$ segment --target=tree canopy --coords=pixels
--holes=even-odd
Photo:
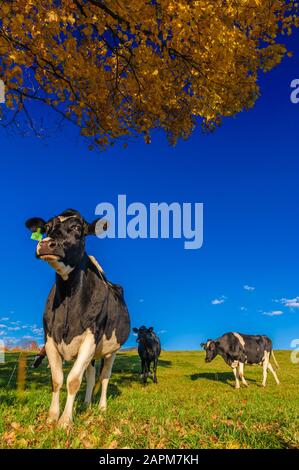
[[[41,102],[80,127],[82,135],[89,137],[97,145],[103,148],[117,140],[142,133],[149,143],[151,129],[163,128],[173,144],[180,138],[187,138],[199,122],[206,129],[213,129],[221,123],[222,118],[252,107],[259,95],[258,72],[270,70],[279,63],[287,52],[286,48],[281,42],[281,34],[291,34],[293,27],[298,25],[297,5],[294,1],[276,0],[129,0],[0,0],[0,75],[6,86],[6,111],[2,109],[2,126],[15,125],[21,118],[30,128],[34,127],[31,111],[32,101]]]

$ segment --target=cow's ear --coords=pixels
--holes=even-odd
[[[207,343],[204,342],[199,345],[203,348],[205,348]]]
[[[154,329],[155,328],[151,327],[147,329],[149,330],[148,331],[151,333],[152,333]]]
[[[46,223],[43,218],[33,217],[35,218],[28,219],[25,223],[26,227],[32,232],[36,232],[39,229],[41,233],[45,233],[45,227]]]
[[[133,331],[134,333],[138,333],[139,329],[135,327],[134,326]]]
[[[95,221],[89,224],[90,223],[85,222],[84,227],[84,234],[87,235],[95,235],[99,236],[100,235],[108,229],[108,224],[107,220],[103,219],[96,219]]]

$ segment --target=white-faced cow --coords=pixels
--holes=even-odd
[[[56,281],[48,297],[44,315],[45,349],[51,370],[53,395],[49,413],[49,421],[59,421],[59,426],[66,427],[72,423],[73,404],[85,372],[87,384],[85,402],[90,403],[95,382],[95,360],[102,357],[103,363],[100,378],[102,388],[99,406],[103,411],[107,407],[107,388],[116,352],[127,339],[130,331],[130,323],[128,311],[124,300],[122,288],[108,282],[100,266],[94,258],[85,253],[85,236],[94,234],[106,229],[107,225],[105,221],[97,220],[91,224],[87,223],[78,211],[70,209],[46,221],[40,218],[30,218],[25,225],[33,232],[38,232],[47,235],[37,244],[36,257],[47,262],[56,270]],[[62,360],[76,360],[67,378],[67,400],[63,413],[59,420],[59,395],[63,380]]]
[[[150,368],[152,362],[153,365],[153,379],[154,383],[157,383],[157,377],[156,375],[157,371],[158,359],[160,355],[161,351],[161,346],[159,337],[155,334],[152,327],[148,328],[144,326],[139,327],[141,328],[133,328],[133,332],[137,333],[138,350],[139,356],[141,360],[141,378],[144,384],[146,384],[148,376],[152,374]]]
[[[232,369],[235,377],[235,384],[236,388],[240,388],[240,380],[246,386],[248,386],[244,376],[244,364],[258,364],[263,366],[263,376],[262,385],[266,387],[267,373],[268,369],[271,371],[277,384],[280,383],[276,374],[270,362],[271,354],[277,367],[278,367],[272,347],[272,342],[270,338],[264,335],[248,335],[237,333],[227,333],[215,340],[209,339],[206,343],[202,343],[201,346],[205,349],[206,353],[205,361],[209,363],[219,354]]]

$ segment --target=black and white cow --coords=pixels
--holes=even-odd
[[[153,327],[147,328],[144,325],[139,328],[133,328],[133,332],[137,333],[138,350],[139,356],[141,360],[141,378],[143,383],[147,383],[147,377],[152,374],[150,368],[152,362],[153,365],[153,379],[154,383],[157,383],[157,376],[156,376],[158,361],[161,351],[161,346],[159,337],[153,332]]]
[[[270,362],[271,354],[277,367],[278,367],[272,347],[272,342],[270,338],[264,335],[248,335],[229,332],[215,340],[209,339],[207,342],[200,345],[205,349],[206,353],[205,361],[209,363],[219,354],[224,360],[233,370],[236,383],[236,388],[240,388],[240,379],[245,386],[248,386],[244,376],[244,364],[258,364],[263,366],[263,378],[262,385],[266,387],[267,373],[268,369],[271,371],[277,384],[280,383],[276,374]]]
[[[51,370],[53,395],[49,413],[49,421],[57,421],[59,417],[59,395],[63,380],[62,360],[76,360],[67,378],[67,388],[68,394],[66,404],[58,424],[64,428],[72,423],[73,404],[85,372],[87,384],[85,402],[90,403],[95,382],[95,359],[102,358],[103,364],[100,377],[102,388],[99,406],[101,410],[105,410],[107,405],[107,388],[116,352],[127,339],[130,331],[130,320],[121,287],[108,282],[98,262],[85,252],[85,236],[94,234],[107,229],[107,223],[98,219],[89,225],[77,210],[69,209],[47,221],[40,218],[30,218],[25,225],[33,232],[38,231],[47,236],[37,244],[36,257],[48,262],[56,271],[56,281],[48,297],[44,314],[45,349]]]

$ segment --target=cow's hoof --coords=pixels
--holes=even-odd
[[[57,423],[57,422],[59,418],[59,416],[51,416],[49,415],[47,419],[47,424],[51,425]]]
[[[158,383],[157,378],[154,378],[153,381],[156,385]]]
[[[240,386],[235,386],[235,389],[238,390],[240,389]]]
[[[53,409],[53,411],[49,410],[47,421],[48,424],[52,424],[57,422],[59,418],[59,409],[58,411],[54,411]]]
[[[104,414],[107,410],[107,405],[99,405],[99,409],[101,413],[102,411]]]
[[[69,429],[72,425],[73,424],[71,419],[67,417],[67,418],[62,416],[59,420],[57,424],[58,427],[62,429]]]

